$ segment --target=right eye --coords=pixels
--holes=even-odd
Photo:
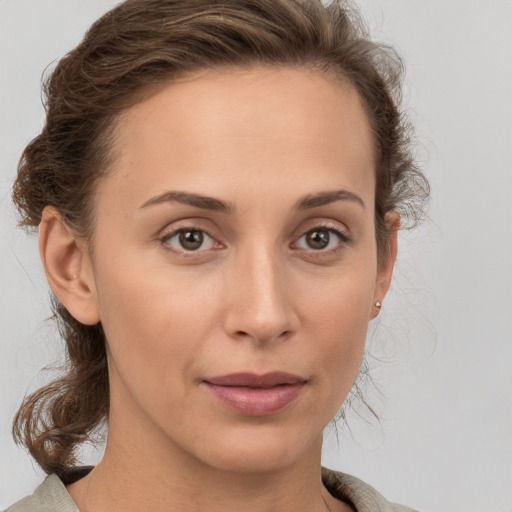
[[[162,237],[161,242],[174,251],[183,253],[198,252],[214,248],[216,243],[214,239],[207,233],[203,230],[192,228],[180,228]]]

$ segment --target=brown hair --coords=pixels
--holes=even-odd
[[[31,141],[21,158],[12,196],[22,216],[21,226],[38,226],[44,206],[51,205],[60,211],[65,222],[81,237],[90,241],[94,230],[92,206],[96,185],[113,158],[111,130],[118,114],[137,102],[145,85],[167,82],[187,73],[214,67],[303,66],[349,81],[358,91],[368,112],[376,144],[376,177],[375,216],[377,247],[380,256],[385,251],[389,237],[385,222],[386,213],[396,209],[401,215],[402,223],[414,224],[420,219],[428,194],[428,183],[416,166],[410,150],[409,129],[399,109],[401,80],[403,72],[401,61],[392,49],[371,41],[356,11],[346,2],[333,2],[326,6],[316,0],[127,0],[100,18],[89,30],[80,44],[60,61],[45,84],[46,122],[41,134]],[[16,441],[25,444],[44,472],[62,475],[74,462],[76,445],[88,439],[108,416],[109,388],[104,334],[101,325],[89,326],[78,323],[54,297],[53,304],[56,318],[67,347],[67,367],[64,375],[26,398],[16,415],[13,430]]]

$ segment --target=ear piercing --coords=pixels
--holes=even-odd
[[[375,303],[375,307],[379,309],[382,307],[382,303],[380,301],[376,301]]]

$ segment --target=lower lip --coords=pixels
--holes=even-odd
[[[230,409],[247,416],[264,416],[276,413],[284,408],[296,399],[305,385],[305,382],[279,385],[269,388],[256,388],[237,386],[223,386],[204,382],[206,386],[216,397],[221,402]]]

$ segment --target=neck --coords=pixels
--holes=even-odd
[[[232,511],[257,512],[293,511],[298,512],[334,512],[336,505],[332,506],[332,498],[323,486],[321,479],[321,438],[315,442],[304,456],[290,465],[269,471],[249,472],[226,471],[204,464],[168,442],[163,450],[163,444],[148,436],[136,438],[131,432],[129,442],[119,442],[115,426],[111,424],[109,428],[109,438],[103,459],[86,477],[68,487],[69,492],[81,511],[140,510],[188,512],[228,512]]]
[[[89,475],[68,487],[69,492],[81,510],[100,512],[104,510],[142,510],[187,512],[191,511],[226,512],[234,511],[257,512],[291,511],[298,512],[325,511],[330,509],[326,503],[330,497],[321,482],[321,470],[319,458],[311,454],[289,467],[263,473],[241,473],[224,471],[209,467],[204,467],[196,461],[183,462],[186,457],[177,450],[167,450],[165,457],[162,451],[147,451],[143,458],[126,448],[114,446],[109,442],[103,459]],[[311,451],[320,451],[320,447],[314,446]]]

